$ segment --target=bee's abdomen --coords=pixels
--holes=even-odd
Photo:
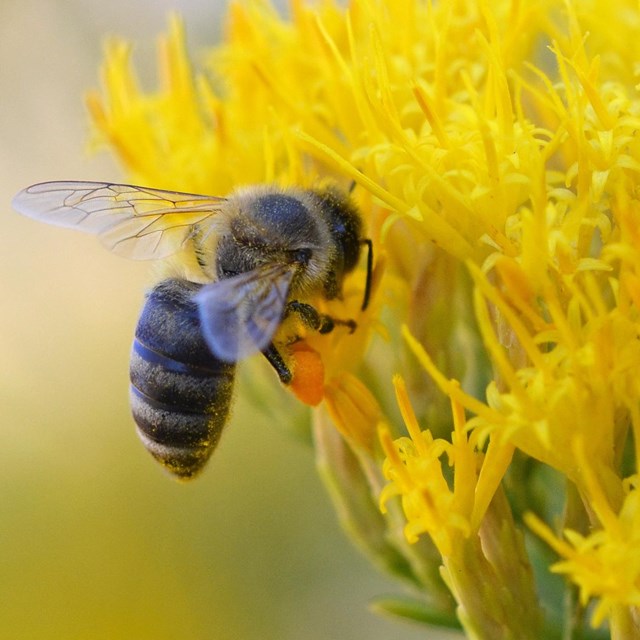
[[[139,435],[147,450],[171,472],[184,479],[191,478],[204,466],[217,444],[228,417],[232,395],[235,365],[219,361],[209,350],[202,335],[196,306],[191,297],[201,286],[184,280],[168,279],[158,284],[149,294],[138,323],[132,350],[130,368],[131,392],[131,407]]]

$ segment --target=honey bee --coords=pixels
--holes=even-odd
[[[51,224],[94,233],[110,251],[134,259],[163,259],[188,246],[193,250],[204,283],[175,277],[162,280],[148,294],[136,328],[130,363],[130,402],[138,434],[148,451],[174,475],[184,480],[194,477],[205,465],[218,442],[229,415],[237,361],[262,351],[284,385],[292,381],[291,371],[273,338],[285,318],[295,313],[308,328],[326,334],[340,324],[353,332],[356,323],[322,314],[308,300],[318,296],[330,301],[341,296],[344,277],[357,266],[363,245],[367,245],[367,273],[361,309],[368,306],[372,266],[372,242],[362,237],[361,215],[348,196],[333,188],[317,189],[285,188],[263,185],[241,188],[224,198],[102,182],[60,181],[35,184],[17,193],[12,206],[22,214]]]

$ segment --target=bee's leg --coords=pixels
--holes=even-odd
[[[305,325],[322,334],[329,333],[337,326],[347,326],[352,333],[357,327],[355,320],[341,320],[319,312],[312,305],[294,300],[287,303],[285,311],[285,316],[291,313],[297,313]],[[292,373],[279,352],[271,342],[262,352],[268,361],[275,370],[282,383],[286,385],[290,383],[292,379]]]
[[[263,354],[271,365],[272,365],[280,379],[281,382],[286,385],[290,383],[292,379],[292,374],[281,355],[274,345],[270,343],[267,348],[262,351]]]
[[[328,315],[319,313],[313,306],[296,300],[292,300],[286,305],[285,315],[292,313],[297,313],[305,325],[322,334],[329,333],[337,326],[347,326],[352,333],[357,327],[355,320],[341,320]]]

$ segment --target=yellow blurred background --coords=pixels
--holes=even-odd
[[[367,601],[380,594],[399,592],[401,588],[377,573],[343,536],[315,470],[312,452],[272,415],[285,415],[294,405],[277,387],[272,401],[287,408],[269,413],[239,399],[221,445],[203,477],[185,486],[170,480],[138,442],[128,408],[128,363],[130,343],[145,288],[151,281],[149,265],[129,262],[108,254],[93,237],[32,222],[11,212],[11,195],[30,183],[54,179],[122,179],[122,175],[107,154],[90,157],[85,153],[88,127],[81,95],[96,84],[105,34],[118,34],[136,42],[135,62],[147,87],[155,82],[155,37],[165,28],[167,11],[176,8],[184,13],[191,52],[213,43],[219,34],[224,1],[116,0],[0,0],[0,187],[2,224],[0,238],[0,639],[154,639],[299,639],[381,639],[437,637],[416,627],[382,619],[367,611]],[[247,396],[250,377],[244,373],[237,394]]]

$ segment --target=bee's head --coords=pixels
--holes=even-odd
[[[296,272],[289,291],[293,296],[320,291],[327,299],[336,298],[341,292],[344,276],[355,268],[359,258],[361,245],[361,222],[359,212],[347,196],[335,190],[280,189],[264,185],[239,189],[227,202],[227,229],[220,237],[217,248],[217,274],[220,279],[255,269],[264,264],[296,264]]]
[[[229,201],[228,212],[228,229],[221,235],[217,250],[217,263],[218,277],[227,277],[257,268],[264,264],[295,264],[298,270],[293,286],[302,290],[312,288],[325,277],[332,259],[332,238],[322,216],[318,214],[316,201],[309,192],[301,190],[282,190],[267,186],[258,186],[239,190]]]
[[[320,208],[329,231],[334,251],[332,274],[335,281],[327,290],[327,298],[334,298],[340,291],[344,276],[354,269],[359,259],[362,241],[361,235],[362,227],[360,215],[356,207],[346,195],[334,190],[314,191],[315,196],[319,199]],[[336,289],[331,290],[332,285]]]

